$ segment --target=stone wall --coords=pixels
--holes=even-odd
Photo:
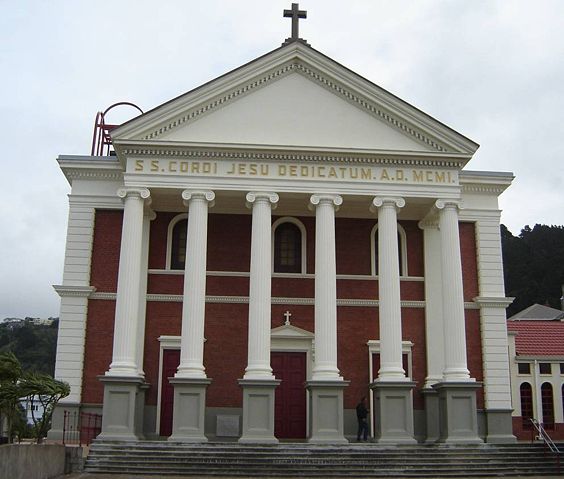
[[[4,445],[0,446],[0,478],[13,479],[48,479],[57,477],[80,469],[82,462],[82,448],[69,448],[62,445],[52,445],[18,444],[16,445]],[[70,450],[66,453],[66,449]]]

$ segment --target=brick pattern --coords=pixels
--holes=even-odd
[[[247,337],[248,305],[208,303],[206,309],[204,363],[208,377],[214,379],[207,391],[207,405],[211,407],[241,407],[242,393],[237,380],[242,378],[247,361]],[[338,307],[338,366],[343,376],[351,382],[344,395],[345,407],[353,408],[360,397],[368,393],[368,340],[379,338],[378,307]],[[107,370],[111,361],[115,301],[90,300],[85,351],[83,402],[102,403],[103,387],[96,377]],[[251,215],[215,215],[209,215],[208,271],[249,271]],[[92,283],[98,291],[115,292],[117,284],[122,216],[121,211],[97,211],[92,260]],[[147,404],[157,405],[159,350],[159,335],[181,335],[182,304],[177,302],[147,302],[144,370],[150,386],[146,397]],[[376,220],[337,219],[336,225],[338,274],[369,275],[371,270],[370,232]],[[414,396],[415,409],[421,409],[424,403],[419,388],[423,385],[426,373],[424,308],[402,308],[403,339],[413,342],[413,379],[419,384]],[[465,299],[470,301],[477,293],[477,277],[474,229],[472,224],[460,223]],[[159,213],[151,225],[149,269],[165,269],[166,255],[168,225],[177,213]],[[466,311],[468,362],[472,376],[481,381],[482,375],[479,320],[478,311]],[[272,328],[284,324],[283,311],[292,311],[292,325],[314,332],[314,305],[277,304],[272,306]],[[415,221],[401,222],[407,234],[409,276],[423,276],[423,235]],[[314,278],[273,277],[272,296],[314,298]],[[248,296],[249,277],[211,276],[207,277],[207,295]],[[378,299],[378,284],[375,279],[339,279],[338,284],[338,298]],[[148,293],[182,294],[183,275],[149,274]],[[307,233],[307,273],[314,273],[315,217],[302,217]],[[424,300],[424,283],[420,281],[401,281],[401,296],[403,300]],[[478,408],[483,406],[483,396],[480,391]]]

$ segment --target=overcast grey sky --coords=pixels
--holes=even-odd
[[[281,17],[292,1],[270,0],[106,0],[0,0],[0,143],[1,147],[0,204],[0,316],[58,316],[59,300],[51,285],[61,283],[68,207],[66,195],[71,191],[55,160],[58,154],[89,154],[95,113],[118,101],[133,101],[146,111],[279,46],[290,33],[290,21]],[[308,10],[308,19],[301,21],[300,34],[315,48],[479,143],[481,147],[467,169],[515,172],[514,185],[502,195],[503,221],[515,235],[525,224],[564,224],[564,1],[460,0],[302,0],[299,8]]]

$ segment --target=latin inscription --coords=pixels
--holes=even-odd
[[[138,173],[199,176],[234,177],[240,178],[245,177],[284,178],[372,182],[387,183],[394,182],[415,184],[420,183],[426,183],[450,185],[458,182],[458,172],[451,170],[405,168],[388,168],[369,166],[333,166],[314,164],[295,164],[236,162],[201,161],[175,160],[170,159],[164,160],[156,159],[150,160],[136,159],[133,165],[133,170]]]

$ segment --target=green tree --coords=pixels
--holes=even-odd
[[[22,396],[19,381],[22,375],[22,369],[19,362],[13,353],[10,352],[0,353],[0,414],[6,418],[7,424],[8,438],[9,442],[13,442],[14,432],[14,426],[17,420],[19,403],[20,397]]]
[[[65,382],[56,380],[50,376],[44,374],[34,373],[29,373],[24,376],[21,382],[21,391],[28,399],[31,405],[32,419],[34,423],[34,436],[39,444],[46,436],[51,424],[52,417],[55,407],[60,400],[70,394],[70,386]],[[42,406],[43,412],[42,417],[36,417],[34,407],[38,402]]]
[[[561,287],[564,282],[564,226],[550,226],[537,224],[531,229],[528,225],[523,228],[519,236],[514,236],[505,226],[501,224],[501,235],[504,264],[504,272],[506,291],[507,296],[515,297],[515,302],[506,310],[509,317],[535,303],[544,304],[559,309],[561,305],[560,300],[562,293]]]

